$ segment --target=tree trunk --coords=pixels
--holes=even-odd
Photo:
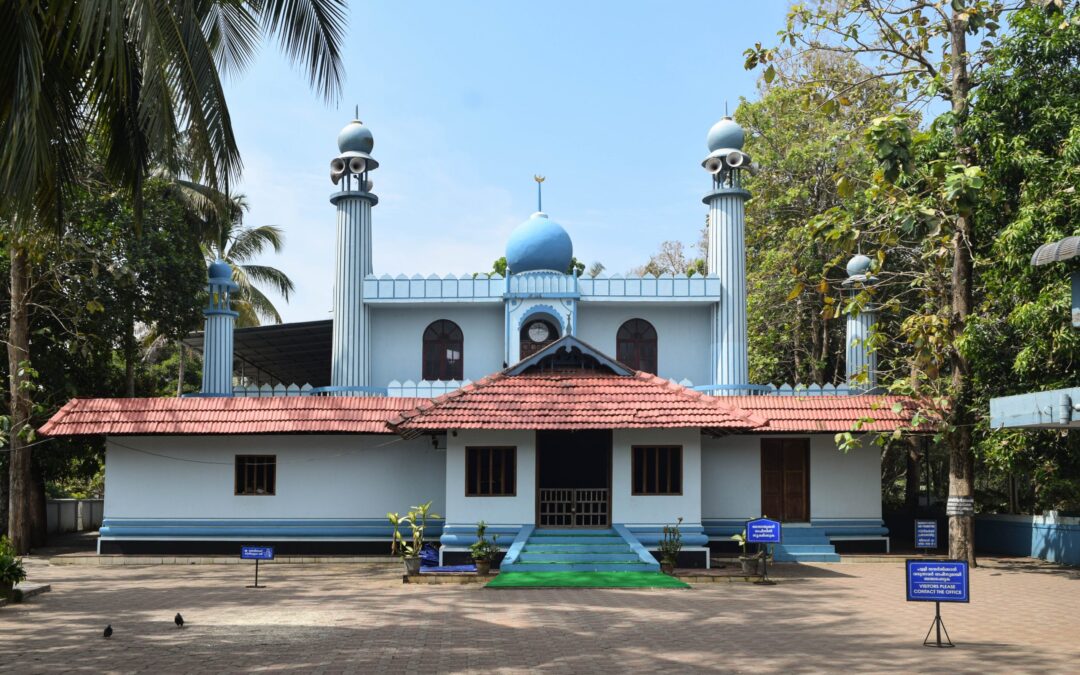
[[[8,535],[18,555],[28,554],[32,542],[31,503],[31,490],[32,474],[31,449],[27,447],[22,434],[30,420],[31,402],[21,365],[29,361],[29,262],[26,252],[16,240],[10,245],[10,311],[7,349],[9,373],[11,420],[9,438],[10,449]]]
[[[967,360],[957,347],[963,334],[967,318],[971,312],[973,281],[973,222],[969,215],[957,214],[953,241],[953,264],[951,276],[951,326],[952,336],[950,417],[954,428],[950,435],[948,516],[949,520],[949,553],[951,558],[968,561],[971,566],[976,566],[974,551],[974,499],[973,416],[971,412],[971,388]],[[953,116],[953,133],[958,162],[969,167],[973,154],[964,135],[970,87],[966,49],[966,20],[954,9],[950,29],[951,101]]]
[[[125,396],[130,398],[135,396],[135,361],[137,354],[136,346],[134,318],[133,315],[129,320],[125,328],[125,333],[123,341],[125,368]]]
[[[178,355],[178,376],[177,397],[181,397],[183,394],[183,390],[185,375],[185,348],[182,339],[177,341]]]
[[[29,484],[28,497],[30,526],[31,530],[31,548],[43,547],[47,544],[48,532],[45,481],[37,462],[32,462],[32,476]]]
[[[920,465],[922,458],[921,447],[923,443],[923,437],[912,435],[906,439],[908,444],[906,456],[905,499],[905,507],[910,516],[914,517],[918,511],[918,502],[920,486]]]

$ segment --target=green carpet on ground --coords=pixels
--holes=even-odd
[[[689,585],[673,577],[655,572],[565,572],[508,572],[499,574],[485,587],[494,588],[689,588]]]

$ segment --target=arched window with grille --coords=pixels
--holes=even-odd
[[[463,380],[463,333],[458,325],[448,320],[437,320],[429,325],[423,333],[422,379],[430,381],[437,380]]]
[[[642,319],[630,319],[621,325],[617,333],[616,344],[616,356],[617,360],[628,366],[637,370],[655,374],[657,370],[657,333],[654,327],[649,322]]]

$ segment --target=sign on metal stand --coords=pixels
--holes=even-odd
[[[914,540],[916,549],[923,549],[924,551],[935,550],[938,548],[938,524],[936,520],[924,520],[916,519],[915,522]]]
[[[274,551],[273,547],[261,546],[241,546],[241,559],[255,559],[255,576],[254,585],[247,586],[247,588],[265,588],[265,585],[260,586],[258,580],[259,560],[274,560]]]
[[[782,535],[782,527],[780,522],[766,518],[760,518],[747,521],[745,525],[746,543],[755,543],[759,545],[759,552],[762,552],[762,545],[775,544],[781,543]],[[767,562],[768,556],[767,551],[762,556],[763,574],[762,579],[754,583],[761,585],[773,585],[776,583],[769,579],[767,573]]]
[[[942,602],[970,603],[969,570],[967,561],[950,560],[907,559],[906,564],[906,589],[907,601],[935,602],[935,618],[924,639],[924,646],[943,648],[954,647],[941,619],[940,606]],[[936,641],[930,641],[930,634],[936,631]],[[943,631],[945,640],[941,640]]]

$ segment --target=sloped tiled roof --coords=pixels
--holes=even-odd
[[[562,430],[694,427],[733,430],[750,430],[765,424],[766,420],[740,408],[729,399],[708,396],[646,373],[623,376],[593,371],[526,373],[518,375],[496,374],[418,406],[391,420],[390,424],[405,434],[446,429],[517,429]]]
[[[751,412],[756,416],[766,419],[767,425],[757,431],[768,432],[834,432],[855,431],[856,421],[864,420],[858,430],[869,432],[889,432],[908,426],[918,408],[917,401],[908,397],[884,395],[814,396],[765,395],[761,396],[740,396],[723,398],[729,404]],[[924,423],[919,430],[928,430],[930,425]]]
[[[411,409],[430,399],[384,397],[248,397],[72,399],[41,428],[41,433],[51,436],[95,435],[100,434],[121,435],[277,434],[294,433],[393,433],[386,423],[388,419],[405,410]]]

